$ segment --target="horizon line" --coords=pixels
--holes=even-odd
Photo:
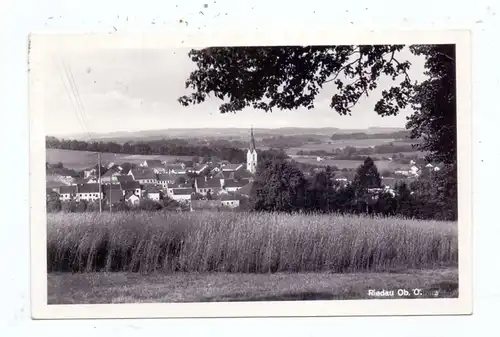
[[[129,133],[152,132],[156,132],[172,130],[200,130],[207,129],[205,130],[221,129],[228,130],[226,129],[239,130],[250,130],[251,127],[222,127],[208,127],[204,128],[188,127],[176,127],[160,129],[133,130],[129,131],[113,131],[91,132],[83,132],[63,134],[58,134],[52,133],[50,134],[46,134],[46,136],[67,136],[86,135],[90,134],[97,135],[101,135],[117,133]],[[407,130],[405,126],[377,126],[361,128],[352,128],[328,127],[312,127],[290,126],[286,126],[282,127],[253,127],[254,130],[269,130],[292,129],[315,129],[319,130],[324,129],[351,130],[358,130],[381,129],[403,129]]]

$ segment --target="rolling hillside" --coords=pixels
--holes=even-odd
[[[97,161],[97,157],[96,153],[85,151],[79,151],[56,149],[46,149],[46,161],[53,164],[61,162],[65,165],[63,166],[71,169],[80,170],[96,165]],[[174,161],[178,159],[190,160],[193,157],[179,156],[153,155],[132,155],[124,154],[102,153],[102,163],[105,165],[112,162],[117,164],[125,162],[133,163],[137,164],[147,159],[157,159],[169,161]]]

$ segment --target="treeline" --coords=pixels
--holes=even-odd
[[[359,147],[347,146],[343,148],[334,148],[330,151],[322,150],[315,150],[309,151],[299,150],[296,155],[323,156],[330,156],[336,159],[357,160],[361,159],[364,160],[366,156],[371,156],[379,154],[382,155],[391,155],[396,153],[407,152],[412,152],[417,151],[412,144],[403,144],[399,145],[391,142],[386,144],[377,145],[373,147]]]
[[[216,146],[212,145],[208,146],[201,146],[189,144],[188,140],[180,139],[169,139],[146,141],[128,142],[121,144],[113,141],[107,142],[90,142],[74,140],[58,139],[54,137],[46,137],[46,148],[99,152],[147,155],[195,156],[212,158],[215,157],[234,163],[240,163],[246,161],[246,154],[245,150],[233,147]]]
[[[281,135],[279,136],[275,136],[263,138],[260,142],[265,146],[273,148],[277,148],[284,149],[303,146],[304,144],[313,143],[319,144],[322,142],[318,138],[310,135],[299,135],[285,136]]]
[[[368,214],[387,216],[400,216],[409,218],[443,220],[456,220],[457,210],[456,177],[448,176],[454,171],[450,169],[430,173],[416,180],[409,185],[403,182],[397,184],[392,192],[383,188],[378,170],[372,159],[368,157],[358,169],[353,182],[347,185],[334,182],[335,172],[328,167],[324,171],[318,172],[308,179],[293,163],[285,161],[276,161],[263,163],[260,167],[251,194],[249,204],[249,210],[256,211],[274,212],[327,213],[335,212],[339,213]],[[443,186],[442,181],[447,181],[447,188],[443,189],[436,186]]]
[[[358,132],[360,133],[343,133],[333,134],[331,137],[332,140],[336,140],[359,139],[387,139],[410,140],[410,132],[406,130],[399,131],[390,133],[376,133],[370,134],[364,133]]]

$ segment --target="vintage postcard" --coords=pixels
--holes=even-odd
[[[402,32],[341,32],[241,34],[175,36],[167,34],[96,34],[66,35],[32,34],[29,38],[29,67],[32,309],[33,318],[126,318],[470,314],[472,310],[471,118],[470,34],[466,31],[410,31]]]

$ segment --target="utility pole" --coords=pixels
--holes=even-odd
[[[99,196],[99,212],[102,213],[102,199],[101,194],[102,196],[101,185],[101,152],[97,153],[98,157],[98,178]]]
[[[112,176],[110,179],[109,198],[109,210],[111,214],[112,211],[112,192],[111,192],[113,181]]]

